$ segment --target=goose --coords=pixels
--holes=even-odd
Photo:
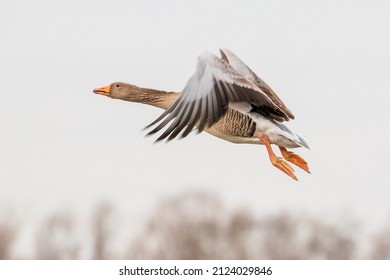
[[[161,108],[165,111],[146,128],[153,128],[147,135],[152,135],[162,130],[163,131],[156,141],[165,140],[169,141],[179,136],[184,139],[193,129],[199,132],[205,131],[219,138],[233,143],[265,145],[271,164],[295,180],[298,180],[294,170],[287,161],[310,173],[307,163],[302,157],[286,149],[302,147],[310,149],[310,144],[304,137],[292,131],[283,123],[295,118],[293,114],[270,87],[233,53],[226,49],[220,49],[221,58],[205,50],[198,58],[195,71],[188,81],[181,93],[139,87],[128,83],[116,82],[106,86],[94,89],[94,93],[122,100],[141,103]],[[282,157],[276,156],[271,146],[272,144],[279,147]]]

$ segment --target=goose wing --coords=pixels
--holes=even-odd
[[[245,102],[260,109],[264,115],[276,120],[281,121],[289,119],[288,115],[268,97],[269,96],[225,61],[208,52],[205,52],[198,57],[197,66],[194,74],[190,78],[182,92],[173,104],[154,121],[148,127],[158,124],[160,124],[147,134],[149,135],[153,134],[164,128],[168,123],[172,122],[169,126],[156,141],[164,139],[168,137],[168,141],[174,138],[183,130],[182,137],[186,137],[196,125],[199,132],[203,131],[205,127],[210,127],[220,119],[225,113],[230,103]]]
[[[221,48],[220,51],[222,59],[229,63],[229,64],[243,76],[247,79],[255,84],[259,88],[279,107],[290,119],[294,119],[294,115],[286,106],[272,89],[260,78],[256,74],[239,58],[233,53],[227,49]]]

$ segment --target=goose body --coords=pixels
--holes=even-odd
[[[295,117],[271,88],[234,54],[226,49],[221,49],[221,59],[208,52],[202,53],[198,58],[196,70],[180,93],[141,88],[133,85],[117,82],[105,87],[95,89],[94,92],[114,98],[156,106],[165,110],[148,128],[154,127],[147,135],[163,131],[157,139],[159,141],[164,139],[171,140],[178,136],[185,137],[195,128],[199,132],[205,131],[215,136],[233,143],[258,144],[265,144],[272,164],[294,179],[297,179],[292,168],[285,160],[296,165],[309,172],[308,163],[298,156],[285,148],[311,147],[305,138],[290,130],[283,122],[291,120]],[[284,159],[275,156],[270,144],[278,145]]]

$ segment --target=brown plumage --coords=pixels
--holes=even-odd
[[[295,117],[294,115],[287,107],[272,89],[272,88],[259,77],[245,64],[233,53],[226,49],[221,49],[220,51],[222,59],[229,63],[232,67],[240,70],[240,73],[244,75],[244,77],[252,82],[268,96],[290,119],[294,119]]]
[[[221,59],[206,52],[199,57],[196,70],[181,93],[142,88],[134,85],[118,82],[105,87],[95,89],[93,92],[118,99],[146,104],[164,109],[163,113],[147,127],[155,126],[148,135],[164,130],[156,141],[164,139],[171,140],[178,136],[185,137],[194,129],[200,132],[205,131],[215,136],[233,143],[265,144],[272,164],[291,177],[297,179],[291,166],[281,158],[276,156],[272,150],[271,144],[279,145],[283,158],[309,172],[308,166],[305,160],[285,148],[310,147],[305,138],[287,128],[282,122],[295,118],[293,114],[270,87],[236,56],[231,52],[225,49],[221,49]]]

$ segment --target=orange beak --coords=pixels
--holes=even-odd
[[[96,94],[99,94],[107,96],[110,96],[110,89],[111,85],[107,85],[107,86],[99,88],[96,88],[92,91]]]

